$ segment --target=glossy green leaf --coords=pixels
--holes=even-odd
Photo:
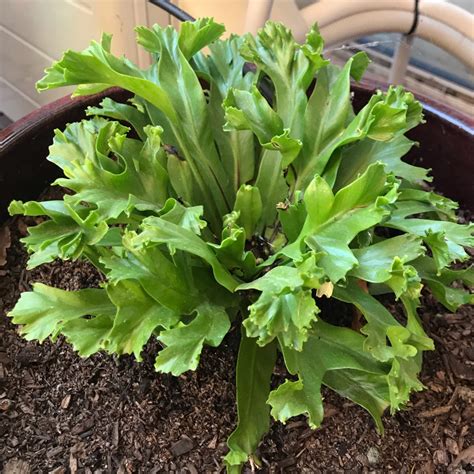
[[[282,203],[278,210],[278,214],[284,233],[288,239],[289,243],[295,241],[298,237],[304,225],[307,215],[305,204],[302,200],[297,199],[295,204],[288,204]]]
[[[254,339],[249,338],[242,334],[237,364],[236,376],[237,394],[237,408],[238,418],[237,427],[228,439],[229,452],[224,458],[229,472],[240,472],[240,466],[247,461],[249,457],[253,455],[263,435],[268,431],[270,424],[270,409],[266,402],[270,391],[270,382],[276,360],[276,349],[274,344],[270,344],[264,347],[260,347],[256,344]]]
[[[200,52],[193,57],[193,65],[199,74],[205,77],[210,84],[209,101],[209,117],[213,135],[218,147],[221,159],[232,183],[235,192],[244,184],[253,179],[255,171],[255,163],[254,136],[252,132],[245,130],[224,131],[225,117],[225,109],[221,105],[231,89],[250,91],[257,78],[256,74],[248,70],[244,70],[245,59],[240,55],[239,50],[244,39],[232,34],[228,39],[216,41],[208,46],[211,54],[207,55]]]
[[[111,35],[104,34],[100,43],[93,41],[87,49],[82,52],[76,52],[69,50],[65,52],[61,60],[56,62],[49,68],[45,70],[45,75],[36,85],[38,92],[59,87],[72,85],[87,86],[76,88],[76,95],[84,95],[93,94],[112,86],[118,86],[131,91],[149,101],[157,106],[173,119],[177,118],[169,98],[163,88],[147,80],[144,73],[138,69],[135,65],[125,58],[117,58],[110,53]]]
[[[236,195],[236,200],[233,209],[239,213],[239,222],[245,230],[247,238],[251,238],[255,231],[262,214],[262,200],[259,189],[256,187],[248,185],[242,185]]]
[[[319,426],[323,418],[323,409],[321,393],[321,387],[324,377],[331,372],[336,372],[335,379],[339,370],[346,371],[340,377],[348,376],[347,368],[354,372],[353,383],[359,375],[359,383],[364,380],[364,374],[369,374],[378,380],[379,390],[368,405],[379,426],[381,422],[380,417],[383,411],[389,404],[387,398],[388,392],[386,383],[382,382],[387,370],[386,366],[378,362],[363,350],[363,337],[352,330],[332,326],[319,320],[314,326],[314,331],[301,352],[288,349],[285,345],[281,346],[288,370],[293,374],[298,376],[298,381],[287,381],[271,393],[268,402],[272,407],[272,416],[285,423],[288,418],[303,414],[307,414],[309,425],[313,428]],[[339,380],[335,385],[342,385]],[[360,394],[363,384],[358,390]],[[353,399],[359,399],[356,394]]]
[[[158,210],[164,202],[167,191],[167,174],[155,154],[141,153],[150,145],[134,140],[126,139],[124,134],[128,130],[116,122],[109,122],[99,118],[71,124],[62,132],[57,131],[47,159],[62,168],[67,178],[59,178],[55,183],[77,192],[70,199],[77,203],[86,202],[95,205],[99,214],[104,218],[116,218],[123,212],[130,213],[134,207],[151,210]],[[153,135],[155,152],[159,152],[160,145],[158,128],[158,136]],[[153,134],[151,129],[147,129],[146,135]],[[120,159],[112,161],[112,154]]]
[[[136,236],[132,241],[132,246],[140,246],[143,244],[167,244],[172,254],[177,249],[196,255],[203,259],[212,267],[216,280],[223,286],[232,292],[239,283],[219,261],[215,254],[205,242],[192,232],[162,218],[155,217],[151,217],[144,220],[142,224],[143,232]]]
[[[323,178],[318,176],[312,181],[305,192],[304,201],[307,213],[307,218],[298,238],[295,242],[281,251],[285,255],[298,258],[303,241],[314,251],[322,251],[326,253],[319,263],[326,271],[331,281],[336,282],[345,276],[358,262],[349,245],[358,233],[375,225],[389,215],[389,205],[396,200],[396,183],[387,183],[387,178],[382,164],[374,164],[369,167],[363,175],[349,185],[339,190],[335,196],[328,184]]]
[[[257,343],[261,346],[268,344],[276,337],[280,338],[281,342],[287,346],[296,350],[301,350],[308,336],[308,330],[316,319],[316,315],[319,311],[312,296],[311,290],[302,288],[305,282],[299,270],[291,267],[280,266],[271,270],[262,277],[250,283],[241,285],[236,289],[241,290],[256,289],[262,292],[257,301],[249,307],[250,312],[248,318],[244,320],[243,324],[246,329],[248,337],[258,337]]]
[[[390,218],[384,225],[400,230],[407,233],[419,236],[429,245],[434,255],[439,269],[451,262],[458,260],[462,261],[467,259],[468,255],[464,249],[464,247],[474,246],[474,224],[461,225],[454,222],[438,220],[433,220],[426,218],[411,217],[416,214],[432,211],[431,205],[415,201],[402,201],[397,204],[397,208],[392,214]]]
[[[217,23],[212,18],[201,18],[194,21],[186,21],[181,24],[179,35],[179,47],[184,56],[189,59],[200,50],[220,37],[225,30],[224,25]],[[160,53],[161,49],[161,42],[160,35],[161,27],[155,24],[152,28],[140,27],[136,27],[137,37],[137,42],[150,52],[156,53]]]
[[[387,142],[407,131],[421,121],[422,117],[420,104],[416,102],[412,94],[404,91],[401,87],[391,88],[384,94],[379,91],[357,115],[351,119],[350,92],[350,77],[355,58],[351,58],[346,64],[344,68],[340,71],[333,67],[326,67],[320,73],[316,87],[308,103],[308,110],[305,116],[307,123],[305,130],[307,135],[304,141],[301,157],[294,163],[297,173],[297,180],[295,184],[295,189],[304,189],[315,174],[323,174],[334,152],[341,147],[368,138],[376,141]],[[333,170],[331,174],[336,175],[337,170]]]
[[[270,150],[265,150],[262,155],[260,164],[255,184],[264,198],[262,201],[262,215],[261,220],[258,226],[258,230],[261,234],[266,227],[274,223],[277,213],[277,206],[280,202],[284,201],[288,193],[288,186],[285,180],[282,169],[282,157],[279,152]]]
[[[257,272],[256,263],[256,256],[251,252],[246,250],[246,233],[244,229],[236,223],[240,217],[239,213],[233,212],[224,219],[224,228],[221,237],[221,242],[217,244],[208,243],[213,247],[217,257],[227,268],[239,277],[250,278]]]
[[[182,323],[171,329],[161,332],[157,339],[166,347],[159,352],[155,365],[156,370],[166,373],[171,373],[176,376],[180,375],[189,370],[196,370],[202,349],[205,344],[215,347],[219,345],[230,328],[230,324],[228,316],[223,308],[205,303],[196,308],[197,315],[190,323],[186,324]]]
[[[117,308],[117,312],[112,329],[107,337],[107,349],[111,352],[119,354],[129,354],[133,353],[138,361],[142,360],[141,353],[143,348],[157,327],[168,329],[178,323],[180,314],[161,305],[144,292],[138,283],[122,280],[119,284],[107,286],[107,292],[110,299]]]
[[[435,260],[429,257],[422,257],[413,262],[413,264],[422,279],[430,289],[437,300],[441,303],[449,310],[455,312],[461,305],[468,304],[474,304],[474,294],[470,291],[461,287],[454,287],[450,285],[454,282],[458,281],[463,283],[469,287],[474,287],[474,267],[457,270],[443,269],[439,272]]]
[[[242,56],[263,71],[271,80],[275,89],[275,109],[282,119],[284,127],[289,128],[294,132],[294,138],[302,138],[302,124],[300,118],[303,114],[307,103],[306,91],[314,77],[315,72],[327,63],[322,56],[323,42],[317,27],[313,27],[307,35],[305,44],[301,47],[295,40],[290,30],[281,23],[267,22],[254,38],[250,35],[245,35],[245,41],[241,49]]]
[[[424,253],[421,238],[411,235],[404,234],[399,236],[390,238],[364,248],[354,250],[353,252],[358,261],[358,265],[355,269],[351,271],[351,275],[355,276],[363,280],[370,282],[378,283],[386,281],[391,277],[391,266],[394,258],[398,258],[406,262],[412,261]]]
[[[111,232],[106,224],[97,213],[84,206],[73,206],[66,199],[62,201],[31,202],[12,201],[8,209],[11,215],[21,214],[31,216],[47,216],[51,219],[28,228],[29,236],[20,239],[27,247],[31,255],[28,261],[27,269],[34,268],[44,263],[50,262],[59,257],[65,260],[72,259],[78,259],[85,251],[86,255],[93,245],[100,245],[101,241]]]
[[[141,139],[146,141],[146,134],[143,132],[145,127],[151,123],[148,116],[142,111],[138,110],[136,106],[120,103],[108,98],[103,99],[98,107],[91,106],[86,109],[86,114],[89,116],[97,116],[108,117],[123,122],[127,122],[131,124]]]
[[[86,289],[75,291],[67,291],[50,287],[41,283],[35,283],[32,291],[22,293],[21,297],[13,310],[8,314],[12,319],[13,323],[22,325],[21,332],[27,340],[37,339],[41,342],[50,337],[55,338],[69,322],[88,316],[113,319],[115,312],[115,308],[104,289]]]
[[[300,140],[290,137],[290,130],[284,127],[283,122],[279,115],[275,112],[255,85],[250,92],[231,89],[228,94],[223,104],[225,111],[225,117],[227,121],[223,128],[226,130],[251,130],[257,137],[262,147],[271,150],[278,150],[282,155],[282,167],[285,168],[296,158],[301,148],[302,144]]]
[[[419,281],[419,277],[413,267],[404,264],[413,260],[425,253],[421,238],[413,235],[404,234],[399,236],[387,239],[373,245],[363,248],[354,250],[353,252],[358,262],[357,266],[349,272],[350,275],[371,283],[385,283],[392,288],[397,298],[404,293],[411,292],[412,297],[417,297],[421,288]]]
[[[336,287],[333,294],[337,299],[355,305],[364,316],[368,323],[360,331],[368,337],[364,342],[364,350],[371,354],[375,359],[385,363],[390,362],[392,367],[389,374],[389,388],[392,411],[407,402],[411,390],[420,390],[424,387],[418,379],[418,375],[420,371],[421,352],[434,349],[433,341],[411,320],[417,317],[413,306],[408,306],[410,310],[407,315],[409,321],[406,327],[402,326],[381,303],[364,291],[353,281],[349,281],[347,288]],[[413,300],[405,299],[406,304]]]
[[[376,162],[382,162],[385,166],[386,172],[393,172],[396,176],[413,183],[424,181],[433,181],[428,175],[429,170],[411,165],[401,160],[404,155],[408,153],[415,143],[404,136],[400,135],[387,142],[376,141],[367,138],[347,147],[343,149],[335,187],[338,189],[346,185],[363,173],[367,166]]]
[[[148,294],[163,306],[182,313],[190,313],[200,302],[199,293],[196,288],[190,286],[187,275],[188,270],[178,266],[158,247],[133,246],[134,234],[126,234],[124,243],[129,251],[120,256],[113,256],[103,257],[102,261],[106,268],[109,281],[116,283],[126,280],[136,280]]]
[[[173,223],[198,235],[201,235],[201,230],[205,228],[207,224],[202,218],[203,210],[203,206],[188,207],[184,206],[174,199],[169,198],[161,209],[159,213],[162,219]]]
[[[84,357],[88,357],[91,355],[107,348],[107,340],[113,325],[113,319],[107,315],[99,315],[92,318],[86,318],[84,317],[70,320],[61,327],[61,333],[79,354]]]
[[[413,202],[409,203],[409,205],[418,205],[423,207],[422,212],[430,212],[435,213],[443,220],[457,221],[456,211],[459,207],[459,204],[446,197],[436,193],[433,191],[426,191],[423,189],[405,187],[400,190],[399,201],[417,201],[417,203]]]
[[[334,290],[333,295],[338,299],[347,303],[351,303],[359,309],[367,321],[367,323],[361,330],[362,333],[368,336],[364,344],[365,349],[369,352],[378,360],[386,362],[396,357],[407,358],[415,356],[418,350],[429,350],[433,348],[433,342],[427,337],[414,334],[407,328],[401,325],[380,302],[370,295],[362,290],[353,280],[349,280],[349,284],[345,288],[337,286]],[[390,343],[388,345],[387,338]]]

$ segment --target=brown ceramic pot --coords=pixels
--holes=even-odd
[[[97,105],[103,97],[109,96],[118,101],[125,101],[131,94],[119,89],[111,89],[98,95],[72,99],[65,97],[38,109],[0,132],[0,219],[6,218],[6,209],[11,199],[32,200],[50,183],[58,176],[58,169],[46,160],[55,129],[62,129],[69,123],[85,118],[84,109],[90,105]],[[408,133],[410,138],[419,142],[421,146],[411,151],[407,158],[411,162],[432,169],[436,189],[453,199],[459,201],[461,206],[472,211],[474,210],[474,120],[438,103],[419,97],[424,104],[426,122]],[[374,84],[366,84],[354,87],[354,105],[357,110],[367,102],[374,89]]]

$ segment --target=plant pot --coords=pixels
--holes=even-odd
[[[38,109],[8,127],[0,133],[0,219],[4,220],[7,215],[6,210],[10,201],[14,199],[26,200],[35,198],[42,190],[58,176],[59,169],[45,159],[56,128],[62,129],[69,123],[85,118],[84,110],[88,106],[97,105],[106,95],[118,101],[125,101],[131,93],[115,88],[93,96],[72,99],[65,97]],[[424,103],[426,123],[417,127],[408,134],[409,138],[420,143],[420,147],[412,150],[407,157],[410,162],[432,169],[436,189],[460,203],[461,207],[473,211],[474,205],[474,120],[446,106],[418,97]],[[359,109],[366,103],[373,92],[374,84],[367,83],[353,88],[355,109]]]
[[[152,353],[138,369],[131,358],[123,357],[118,362],[109,357],[84,363],[69,349],[45,344],[38,349],[36,361],[42,361],[34,371],[39,380],[49,379],[45,385],[32,385],[30,371],[16,369],[27,363],[34,363],[36,355],[17,349],[25,344],[10,326],[9,337],[3,339],[6,348],[12,340],[12,370],[17,386],[26,386],[15,402],[20,407],[31,405],[48,418],[48,425],[42,425],[28,412],[19,415],[12,424],[11,433],[17,432],[17,426],[46,426],[42,432],[50,440],[40,445],[42,456],[35,452],[36,432],[26,430],[21,444],[34,463],[41,462],[41,472],[62,464],[66,452],[71,466],[77,463],[75,447],[80,435],[88,459],[79,461],[92,469],[106,466],[110,469],[125,465],[131,473],[136,468],[164,472],[198,471],[194,465],[193,439],[207,440],[194,446],[207,465],[198,464],[199,472],[214,471],[216,462],[227,450],[222,442],[234,424],[234,369],[239,334],[233,331],[223,346],[207,353],[196,374],[176,379],[154,373]],[[427,442],[428,447],[437,445],[435,439],[444,427],[433,414],[441,402],[416,403],[417,411],[401,416],[390,424],[403,427],[380,440],[374,429],[367,430],[368,417],[351,406],[344,412],[347,402],[328,397],[327,411],[331,416],[323,434],[307,436],[304,423],[298,421],[268,434],[271,441],[261,454],[270,460],[272,470],[280,470],[300,462],[306,467],[318,465],[329,473],[351,445],[363,461],[349,460],[348,470],[354,470],[357,461],[367,466],[372,463],[364,453],[369,446],[370,458],[381,457],[379,468],[394,467],[391,452],[399,459],[406,455],[408,445],[414,445],[413,452],[403,461],[408,465],[422,453],[431,458],[431,451],[418,443],[421,434],[432,433]],[[96,96],[72,100],[64,98],[29,115],[0,134],[2,145],[0,152],[0,210],[4,218],[9,200],[35,198],[58,174],[55,167],[46,160],[54,129],[84,118],[84,109],[89,105],[95,105],[106,95],[123,102],[130,95],[116,88]],[[420,162],[419,155],[424,156],[423,165],[433,167],[437,189],[459,200],[465,208],[474,209],[470,179],[473,169],[470,151],[473,145],[473,131],[466,119],[428,107],[426,115],[427,123],[411,132],[411,138],[421,142],[421,148],[414,151],[411,160]],[[90,275],[85,268],[52,267],[54,263],[49,266],[51,278],[64,278],[70,290],[77,280],[91,282]],[[438,338],[439,350],[428,379],[430,383],[441,372],[442,360],[453,349]],[[371,93],[371,86],[354,88],[356,109],[366,102]],[[17,265],[11,292],[14,300],[24,285],[22,267]],[[457,410],[459,431],[452,437],[458,439],[464,431],[461,413],[468,411],[458,401],[452,411]],[[449,371],[450,377],[443,377],[442,393],[459,393]],[[150,452],[154,453],[153,463],[166,448],[175,456],[169,464],[161,459],[153,466],[149,462]],[[426,314],[429,324],[445,323],[442,317]],[[291,439],[300,439],[304,446],[295,443],[290,454],[284,453]],[[56,426],[60,426],[66,435],[57,440]],[[274,446],[286,446],[280,455],[275,454]],[[276,459],[268,458],[269,448]],[[51,408],[41,405],[45,399]],[[319,454],[324,461],[312,458]],[[204,416],[193,421],[200,412]],[[14,456],[20,458],[19,447]],[[294,429],[302,430],[296,437]],[[427,428],[420,431],[420,423]],[[25,373],[30,378],[27,385]],[[332,451],[337,459],[330,457]]]

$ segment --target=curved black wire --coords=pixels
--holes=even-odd
[[[161,8],[177,19],[181,21],[193,21],[196,19],[190,15],[186,12],[170,2],[169,0],[147,0],[152,4]]]
[[[419,0],[415,0],[414,7],[414,15],[413,22],[410,29],[406,34],[406,35],[410,35],[414,33],[415,32],[418,25],[419,19]]]

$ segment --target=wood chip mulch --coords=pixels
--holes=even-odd
[[[155,373],[153,367],[157,346],[153,341],[146,346],[143,363],[136,363],[132,357],[115,358],[103,353],[85,360],[78,357],[62,339],[40,345],[21,338],[4,313],[15,305],[21,291],[29,289],[32,281],[39,281],[66,289],[98,286],[101,276],[86,263],[52,263],[31,271],[24,270],[26,255],[18,241],[30,223],[25,217],[9,221],[9,231],[2,231],[0,241],[5,242],[6,266],[0,268],[0,468],[5,474],[22,473],[151,473],[166,472],[187,473],[222,472],[221,458],[226,452],[225,441],[236,423],[234,369],[239,335],[233,330],[219,349],[205,349],[198,371],[177,378]],[[285,426],[275,422],[259,449],[264,472],[325,473],[354,472],[369,473],[465,473],[474,471],[474,351],[472,306],[452,315],[425,293],[423,321],[430,336],[434,339],[437,351],[426,354],[422,378],[427,390],[415,394],[406,410],[384,418],[385,436],[378,436],[369,415],[362,409],[330,392],[325,390],[326,418],[321,428],[311,431],[302,417],[291,420]]]

